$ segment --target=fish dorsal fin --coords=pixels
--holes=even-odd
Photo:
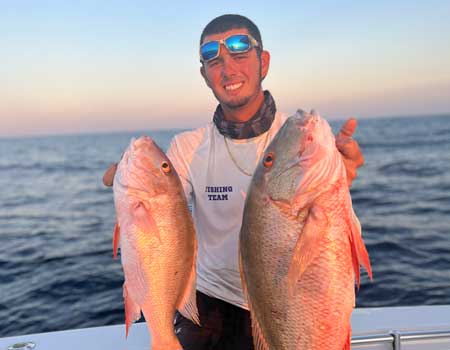
[[[193,262],[190,271],[190,275],[183,294],[179,303],[177,307],[178,311],[185,317],[189,319],[194,323],[200,326],[200,322],[196,300],[196,269],[197,245],[197,241],[195,238],[195,245],[193,257]]]
[[[361,232],[361,226],[359,221],[351,205],[351,198],[349,198],[350,202],[350,209],[351,213],[350,222],[350,236],[349,238],[352,251],[352,260],[356,283],[359,290],[360,282],[360,266],[364,266],[368,273],[369,277],[371,281],[373,280],[372,271],[369,256],[362,237]]]
[[[126,281],[123,285],[123,295],[125,307],[125,315],[126,333],[126,337],[128,336],[129,330],[133,322],[138,321],[141,317],[141,309],[137,303],[133,300],[127,288],[127,284]]]
[[[296,244],[294,248],[287,276],[287,281],[288,295],[292,297],[295,293],[295,287],[297,283],[301,278],[303,274],[314,260],[320,254],[320,240],[324,235],[329,226],[327,217],[323,209],[319,206],[315,204],[310,209],[301,233],[300,233]]]
[[[118,223],[116,222],[114,229],[113,236],[113,255],[114,259],[117,259],[117,256],[120,239],[120,228]]]
[[[138,229],[142,232],[146,232],[150,233],[156,237],[160,243],[161,239],[158,227],[154,219],[150,208],[150,204],[144,201],[140,201],[135,203],[131,207],[131,214],[133,218],[133,222]]]
[[[241,282],[244,296],[247,301],[250,313],[251,318],[251,322],[253,341],[255,350],[269,350],[269,346],[264,336],[258,320],[256,316],[254,308],[253,309],[251,299],[249,295],[243,269],[242,257],[241,253],[240,248],[238,253],[239,259],[239,269],[241,278]]]

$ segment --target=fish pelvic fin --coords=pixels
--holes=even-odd
[[[238,254],[239,260],[239,268],[244,296],[247,301],[250,313],[251,318],[251,322],[253,341],[255,350],[269,350],[269,345],[265,338],[255,312],[254,308],[253,308],[250,296],[249,296],[244,272],[241,252],[239,244],[239,250]]]
[[[368,273],[370,280],[373,281],[372,271],[369,256],[362,237],[361,232],[361,226],[359,221],[354,212],[353,208],[350,206],[351,213],[350,222],[349,224],[351,229],[350,237],[349,238],[352,251],[352,260],[356,283],[359,290],[360,284],[360,266],[364,266]],[[351,198],[350,201],[351,204]]]
[[[128,337],[129,330],[133,322],[138,321],[141,317],[141,309],[139,305],[135,302],[134,301],[130,295],[129,291],[127,290],[127,286],[126,281],[123,286],[123,293],[125,308],[125,315],[126,333],[126,337]]]
[[[197,304],[196,301],[196,268],[197,246],[197,241],[195,238],[195,245],[193,261],[190,272],[189,278],[185,288],[184,292],[180,301],[177,307],[178,311],[185,317],[189,319],[194,323],[200,326],[200,322]]]
[[[116,259],[117,259],[118,250],[119,246],[120,236],[120,228],[118,223],[116,222],[114,229],[113,236],[113,258]]]
[[[249,305],[251,316],[251,322],[253,339],[255,350],[269,350],[269,346],[264,336],[258,320],[254,312],[250,306],[250,302]]]
[[[297,283],[301,278],[303,274],[320,253],[320,246],[319,242],[324,233],[329,228],[328,220],[324,210],[318,205],[314,204],[310,209],[308,216],[294,248],[287,276],[287,290],[289,296],[293,296],[295,293]]]

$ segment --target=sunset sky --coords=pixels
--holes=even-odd
[[[197,127],[210,120],[217,102],[199,74],[198,43],[201,30],[212,18],[225,13],[238,13],[250,17],[260,28],[265,48],[271,52],[271,66],[263,87],[271,91],[281,112],[292,113],[298,108],[315,108],[326,117],[332,119],[354,116],[358,118],[404,115],[450,114],[450,1],[291,1],[287,2],[235,1],[12,1],[0,0],[0,136],[117,131],[126,130]]]

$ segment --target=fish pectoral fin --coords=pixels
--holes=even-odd
[[[320,246],[319,241],[323,236],[323,232],[328,229],[328,219],[323,209],[317,205],[313,205],[310,210],[307,218],[293,251],[292,257],[287,276],[287,281],[288,295],[292,297],[295,293],[295,288],[297,283],[301,278],[303,274],[320,252]]]
[[[136,226],[143,232],[147,232],[153,234],[157,238],[160,243],[161,239],[157,225],[154,219],[148,204],[141,201],[136,203],[132,207],[131,212],[134,220],[133,221]]]
[[[117,259],[117,255],[119,246],[120,238],[120,228],[118,223],[116,222],[114,229],[113,236],[113,258],[116,259]]]
[[[133,322],[138,321],[141,317],[141,309],[139,305],[133,300],[127,288],[126,281],[123,286],[123,293],[125,308],[125,313],[126,333],[126,337],[128,336],[129,330]]]
[[[195,249],[193,261],[190,272],[189,278],[187,284],[182,297],[177,307],[178,311],[185,317],[189,319],[196,324],[200,326],[200,322],[198,310],[196,300],[196,267],[197,245],[197,241],[195,241]]]

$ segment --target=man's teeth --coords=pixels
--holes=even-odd
[[[225,89],[230,91],[235,90],[241,87],[244,84],[241,82],[239,83],[238,83],[230,85],[225,86]]]

